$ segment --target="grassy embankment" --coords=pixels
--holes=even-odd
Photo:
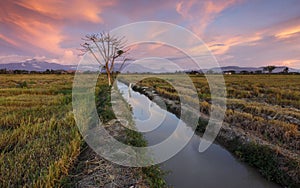
[[[69,173],[81,151],[81,147],[84,143],[78,131],[72,112],[72,87],[73,75],[42,75],[0,75],[0,152],[0,187],[42,187],[63,186],[62,181]],[[159,169],[152,167],[142,169],[150,184],[157,185],[162,184],[162,181],[158,175],[154,175]],[[138,144],[145,144],[138,133],[128,133],[130,139],[127,143]],[[112,113],[105,106],[104,115],[108,113],[108,118],[113,118]],[[99,85],[104,85],[103,79],[99,79]],[[107,101],[106,106],[110,104]]]
[[[108,122],[111,120],[116,118],[112,108],[111,99],[111,95],[107,95],[110,91],[109,87],[105,85],[103,85],[99,87],[99,92],[97,102],[98,100],[97,105],[98,113],[103,122]],[[159,166],[155,165],[153,166],[152,166],[140,168],[138,169],[141,170],[141,174],[144,174],[144,178],[149,186],[150,187],[167,187],[167,185],[164,179],[162,178],[165,174],[165,172],[160,170]],[[126,129],[125,132],[126,137],[125,144],[137,147],[146,147],[147,143],[144,139],[142,134],[138,132],[134,131],[130,129]],[[130,121],[128,122],[131,126],[135,126],[131,115],[127,114],[127,115],[126,119]],[[122,98],[121,99],[122,101],[128,105],[126,101]],[[130,109],[130,106],[127,107]],[[122,106],[118,106],[118,108],[120,107]]]
[[[299,131],[300,121],[300,75],[229,75],[225,77],[227,93],[227,106],[226,115],[224,121],[229,127],[236,128],[242,131],[251,141],[241,143],[238,137],[225,142],[221,139],[217,139],[221,142],[239,158],[253,166],[257,167],[262,174],[269,180],[273,181],[286,186],[295,187],[299,185],[300,181],[300,164],[299,160],[300,142],[300,135]],[[200,103],[200,112],[209,116],[212,107],[209,86],[205,77],[200,75],[190,75],[193,82],[197,90]],[[176,91],[172,86],[162,79],[157,79],[153,74],[153,78],[149,78],[139,82],[138,86],[148,87],[156,91],[160,96],[173,101],[180,101]],[[182,90],[189,94],[190,91],[189,84],[179,80],[182,77],[174,75],[163,75],[162,78],[168,81],[176,79]],[[206,120],[200,120],[197,129],[198,133],[203,133],[207,124]],[[187,101],[194,102],[193,97],[184,96]],[[139,76],[132,75],[133,80]]]

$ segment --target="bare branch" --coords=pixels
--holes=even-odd
[[[80,46],[82,47],[81,52],[90,52],[98,63],[101,65],[105,64],[104,65],[109,81],[109,86],[111,83],[111,75],[113,72],[115,62],[118,58],[122,57],[126,56],[124,55],[130,50],[128,49],[124,49],[126,45],[127,40],[126,42],[124,35],[123,37],[114,36],[109,34],[110,33],[102,32],[98,34],[89,34],[85,36],[86,37],[81,39],[85,42]],[[129,59],[124,59],[122,64],[121,67],[123,67],[124,63]],[[102,61],[101,57],[102,57],[104,62],[100,62]]]

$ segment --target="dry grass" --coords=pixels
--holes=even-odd
[[[237,126],[271,143],[296,152],[300,151],[300,135],[299,131],[300,121],[300,75],[230,75],[225,77],[227,93],[227,109],[225,121],[233,126]],[[152,74],[152,78],[148,78],[139,82],[138,85],[155,88],[153,89],[162,96],[172,100],[178,100],[179,98],[175,89],[168,83],[164,80],[180,79],[181,76],[169,74],[170,75],[159,75],[163,79],[154,78],[157,76]],[[205,77],[201,75],[190,75],[191,78],[197,90],[200,103],[200,111],[205,114],[209,115],[212,107],[210,103],[211,101],[209,86]],[[182,89],[188,94],[190,89],[187,83],[183,80],[177,81]],[[186,101],[194,102],[193,97],[186,97]],[[135,75],[131,75],[132,80],[139,78]]]
[[[48,187],[53,186],[59,182],[62,177],[68,173],[68,169],[73,163],[80,151],[81,138],[74,121],[71,103],[72,75],[0,75],[0,133],[0,167],[0,187],[16,187],[20,186],[31,187]]]

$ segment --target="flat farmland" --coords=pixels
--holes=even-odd
[[[62,185],[63,178],[69,175],[79,156],[84,142],[75,123],[72,111],[72,89],[73,75],[39,74],[35,75],[25,74],[9,74],[0,76],[0,182],[0,187],[41,187]],[[244,145],[240,143],[227,147],[237,157],[255,167],[268,179],[283,185],[299,185],[299,167],[300,135],[299,131],[300,121],[300,75],[278,75],[274,74],[264,75],[225,75],[226,93],[226,113],[224,121],[229,128],[241,130],[244,135],[251,140],[256,141],[254,145]],[[164,98],[173,101],[179,101],[177,92],[167,81],[181,78],[177,75],[168,74],[160,75],[161,79],[156,79],[157,75],[147,75],[151,77],[140,81],[137,85],[149,88]],[[189,75],[197,91],[200,107],[200,112],[209,116],[212,107],[210,90],[205,75]],[[96,92],[104,92],[103,97],[109,107],[110,99],[105,89],[105,75],[99,77],[98,84]],[[102,115],[110,120],[115,115],[105,106]],[[188,93],[190,85],[183,80],[177,83],[182,89]],[[131,74],[131,79],[138,81],[139,75]],[[201,132],[206,129],[199,124],[197,130]],[[194,98],[187,96],[187,100],[193,102]],[[137,142],[142,142],[139,136]]]

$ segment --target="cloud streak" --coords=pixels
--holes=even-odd
[[[196,34],[201,35],[209,23],[210,24],[213,20],[214,18],[224,10],[228,8],[241,2],[241,0],[212,0],[202,1],[192,0],[190,1],[181,1],[176,4],[176,11],[184,18],[189,20],[194,23],[191,26],[191,28]]]
[[[298,33],[299,35],[300,31],[300,25],[296,26],[292,26],[289,28],[285,29],[281,31],[276,34],[275,33],[275,37],[279,38],[280,39],[289,38],[293,36]]]
[[[93,0],[88,2],[80,0],[65,1],[57,0],[45,1],[25,0],[21,0],[16,2],[16,4],[29,10],[40,13],[41,15],[45,15],[55,20],[81,21],[86,21],[98,23],[102,23],[104,21],[100,15],[104,7],[110,6],[114,5],[114,1],[97,1]]]

